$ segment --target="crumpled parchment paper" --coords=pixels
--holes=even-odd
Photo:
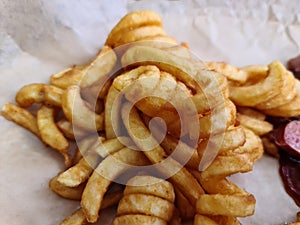
[[[86,1],[48,0],[0,0],[0,106],[7,102],[14,102],[14,96],[17,90],[27,83],[47,82],[50,75],[73,64],[83,64],[93,57],[104,42],[109,31],[123,15],[132,10],[149,9],[154,10],[162,16],[165,28],[170,35],[181,41],[186,41],[201,60],[224,61],[237,66],[252,64],[266,64],[275,59],[285,62],[299,53],[300,35],[300,5],[297,0],[283,1],[276,0],[264,1],[224,1],[220,0],[208,1],[171,1],[161,0],[157,1],[93,0]],[[57,224],[79,206],[78,202],[63,199],[57,196],[48,189],[48,181],[63,168],[63,160],[56,152],[47,148],[29,132],[0,117],[0,225],[52,225]],[[299,209],[285,192],[278,173],[278,161],[265,155],[256,165],[253,172],[230,177],[241,187],[254,194],[257,200],[256,211],[254,216],[241,220],[243,224],[260,225],[278,225],[295,220],[295,214]],[[110,224],[113,211],[102,212],[99,224]]]

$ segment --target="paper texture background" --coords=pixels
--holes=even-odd
[[[291,1],[190,1],[137,1],[79,0],[75,1],[61,0],[36,0],[20,1],[0,0],[0,106],[7,102],[14,102],[14,96],[18,89],[29,83],[47,82],[50,75],[73,64],[83,64],[94,56],[104,42],[110,30],[124,14],[131,10],[152,9],[162,15],[164,26],[169,35],[180,41],[188,42],[193,52],[202,60],[225,61],[237,66],[259,63],[266,64],[275,59],[285,62],[299,53],[300,35],[300,5],[297,0]],[[31,133],[0,117],[0,225],[52,225],[57,224],[79,206],[77,202],[62,199],[51,192],[48,188],[48,181],[63,168],[63,161],[57,153],[47,148]],[[295,220],[295,214],[299,209],[285,192],[278,174],[278,161],[269,157],[265,157],[257,163],[253,172],[231,177],[235,182],[256,196],[257,202],[255,215],[243,220],[243,224],[264,225],[278,225]],[[99,224],[110,224],[111,213],[106,212],[101,215]]]

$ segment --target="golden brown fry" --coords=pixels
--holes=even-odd
[[[243,127],[239,126],[235,127],[231,127],[227,129],[224,133],[219,134],[210,136],[209,138],[203,139],[198,143],[197,150],[200,158],[204,153],[205,151],[209,151],[208,148],[217,148],[219,154],[224,154],[229,151],[237,148],[245,144],[246,138],[245,133]]]
[[[72,140],[79,139],[83,138],[83,137],[88,135],[88,133],[83,130],[80,129],[73,126],[69,121],[65,119],[62,119],[57,122],[56,123],[57,127],[63,132],[64,136]]]
[[[98,165],[100,157],[99,156],[94,150],[95,149],[89,149],[87,153],[84,156],[78,163],[71,167],[70,168],[59,175],[57,180],[62,184],[68,187],[75,187],[81,184],[87,180],[95,167]]]
[[[195,216],[193,225],[219,225],[218,223],[208,217],[203,215],[198,214],[196,215]]]
[[[125,194],[119,203],[117,212],[117,216],[129,214],[143,214],[150,215],[154,217],[157,217],[166,221],[169,221],[171,218],[173,213],[174,207],[173,203],[169,201],[159,197],[151,195],[143,194]]]
[[[240,113],[237,113],[237,119],[240,123],[240,125],[253,131],[256,135],[261,136],[268,133],[272,130],[273,130],[273,125],[270,123],[269,122],[260,120],[253,117],[248,116]]]
[[[172,184],[167,181],[151,176],[143,175],[145,176],[136,176],[130,179],[127,183],[124,192],[125,195],[132,194],[136,194],[138,193],[151,195],[159,197],[167,200],[170,202],[174,202],[175,197],[175,193],[174,193]]]
[[[176,195],[175,204],[176,207],[178,211],[179,216],[184,219],[189,219],[194,217],[195,213],[195,208],[189,201],[175,185],[174,190]]]
[[[238,68],[225,63],[226,62],[205,62],[209,70],[215,71],[220,73],[226,76],[229,80],[240,83],[245,83],[247,79],[247,74],[245,71]]]
[[[99,142],[94,145],[93,148],[97,154],[103,158],[104,158],[113,153],[119,150],[126,146],[129,147],[131,141],[126,137],[117,137],[119,138],[110,139],[103,142]],[[123,143],[126,143],[124,147],[124,145]]]
[[[82,78],[82,74],[84,70],[85,66],[73,66],[71,67],[66,69],[55,74],[50,77],[50,84],[62,89],[65,89],[73,85],[78,85],[80,82]]]
[[[76,187],[68,187],[60,183],[57,179],[59,175],[58,173],[58,175],[50,180],[49,184],[49,188],[57,194],[67,199],[76,200],[80,200],[84,189],[86,184],[87,183],[83,183]]]
[[[211,218],[215,221],[220,225],[242,225],[238,220],[236,217],[232,216],[208,216]]]
[[[240,172],[246,172],[251,171],[253,167],[253,163],[251,158],[250,158],[249,154],[245,153],[243,154],[237,154],[222,156],[224,155],[218,155],[214,160],[208,167],[208,168],[203,171],[202,174],[204,178],[207,178],[215,176],[219,176],[224,177]]]
[[[83,208],[80,208],[66,218],[59,224],[61,225],[84,225],[88,223],[88,222],[82,209]],[[120,200],[122,198],[123,194],[121,191],[116,192],[110,193],[104,196],[103,201],[101,205],[101,210],[112,206],[117,204]]]
[[[72,162],[71,158],[67,152],[69,147],[69,143],[62,133],[58,128],[55,123],[55,109],[44,105],[38,110],[37,115],[37,123],[40,134],[40,136],[44,143],[45,143],[51,147],[56,150],[64,156],[66,166],[68,167],[71,166]]]
[[[103,197],[112,181],[122,173],[128,169],[132,165],[139,166],[148,164],[148,161],[142,153],[137,151],[126,148],[124,148],[119,151],[109,156],[103,160],[95,170],[89,179],[85,189],[82,196],[81,205],[87,218],[88,222],[96,222],[98,218],[98,213],[102,203]]]
[[[17,106],[10,103],[6,103],[2,108],[1,115],[4,117],[8,120],[12,121],[30,131],[38,137],[40,137],[40,133],[37,125],[37,121],[35,116],[27,110]]]
[[[211,194],[204,194],[199,197],[197,202],[196,207],[197,212],[202,214],[209,215],[222,215],[227,216],[244,217],[248,216],[253,215],[256,201],[253,195],[233,195]]]
[[[127,224],[136,225],[165,225],[169,224],[165,221],[157,217],[146,215],[137,214],[135,215],[124,215],[116,217],[113,222],[112,225],[123,225]]]
[[[105,100],[105,114],[104,118],[105,128],[106,137],[107,139],[111,139],[116,137],[121,134],[120,133],[120,117],[119,119],[121,101],[122,97],[119,91],[112,85],[109,90]]]
[[[120,40],[121,36],[127,33],[127,35],[129,31],[135,30],[141,27],[156,26],[161,27],[162,23],[160,16],[154,12],[145,10],[142,11],[132,12],[123,17],[118,23],[111,31],[107,38],[106,43],[108,45],[112,47],[116,47],[122,44],[126,44],[127,42],[125,41],[121,42]],[[152,36],[156,36],[153,32],[152,34],[144,35],[144,37]]]
[[[168,223],[168,225],[181,225],[181,219],[179,215],[178,211],[175,207],[172,218],[171,219]]]
[[[264,113],[268,115],[275,116],[287,117],[291,117],[300,115],[300,81],[298,80],[296,80],[296,96],[289,102],[283,105],[281,105],[275,108],[263,110]]]
[[[282,105],[286,104],[292,100],[295,97],[296,93],[296,80],[294,76],[291,72],[287,71],[285,71],[285,73],[283,75],[283,81],[281,91],[278,95],[271,99],[265,102],[261,102],[261,103],[255,106],[258,109],[265,110],[275,108]]]
[[[247,80],[244,85],[249,85],[257,83],[262,80],[266,78],[268,75],[268,71],[269,69],[267,65],[250,65],[239,68],[247,73]]]
[[[281,90],[283,83],[283,77],[285,73],[285,69],[283,65],[278,61],[273,61],[269,66],[269,73],[267,77],[262,81],[252,85],[246,86],[230,86],[230,97],[233,102],[240,106],[255,106],[261,102],[265,102],[279,94]]]
[[[69,121],[76,126],[85,130],[91,131],[102,130],[104,129],[104,113],[100,114],[100,115],[89,109],[86,105],[82,99],[80,95],[80,87],[78,86],[69,86],[65,91],[62,96],[62,106],[64,113],[66,117]]]
[[[167,155],[163,148],[161,147],[151,135],[150,132],[145,125],[138,114],[137,110],[129,103],[123,104],[122,113],[122,118],[126,128],[129,134],[135,143],[144,153],[150,161],[154,164],[158,164],[157,168],[164,176],[169,177],[171,183],[177,186],[193,205],[200,195],[204,192],[201,187],[193,176],[181,164],[169,157]]]
[[[100,93],[101,87],[105,84],[107,79],[109,78],[109,74],[113,69],[116,64],[117,60],[116,54],[114,52],[110,47],[105,45],[102,48],[96,56],[89,64],[85,66],[84,71],[82,75],[82,79],[80,81],[79,85],[81,88],[85,88],[95,84],[96,82],[97,84],[98,90]]]
[[[41,84],[33,83],[35,84],[31,84],[23,86],[17,93],[15,98],[17,103],[22,107],[28,107],[32,105],[34,103],[44,103],[48,105],[59,106],[60,108],[61,104],[61,96],[63,92],[63,90],[57,87],[51,85]]]
[[[240,188],[232,182],[225,178],[220,177],[216,177],[204,178],[200,172],[196,170],[190,170],[191,172],[201,185],[206,192],[206,193],[213,194],[222,194],[226,195],[241,194],[248,194],[247,192]]]
[[[237,106],[237,111],[242,114],[245,115],[264,121],[266,119],[266,115],[252,108],[248,107],[241,107]]]

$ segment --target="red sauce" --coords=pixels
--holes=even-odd
[[[280,155],[279,164],[280,162],[280,174],[286,191],[294,200],[296,204],[300,207],[300,160],[295,158],[291,156],[287,153],[283,151],[282,151]]]

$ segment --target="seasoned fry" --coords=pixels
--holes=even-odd
[[[199,197],[196,205],[196,209],[198,213],[212,215],[223,215],[228,216],[245,217],[253,214],[255,205],[255,199],[253,195],[231,195],[213,194],[207,195],[209,194],[204,194]]]
[[[240,123],[243,127],[247,128],[253,131],[256,135],[261,136],[265,134],[266,134],[272,130],[273,130],[273,125],[270,123],[269,122],[260,120],[240,113],[237,113],[237,118]]]
[[[65,115],[69,121],[76,126],[83,129],[90,131],[103,130],[104,126],[104,114],[97,114],[88,108],[83,101],[80,96],[80,87],[78,86],[69,86],[65,91],[62,96],[62,107]]]
[[[32,105],[34,103],[44,103],[48,105],[59,106],[60,108],[61,104],[61,96],[63,92],[63,90],[57,87],[51,85],[41,84],[30,84],[22,87],[18,92],[15,98],[17,103],[22,107],[28,107]]]
[[[88,222],[82,209],[83,208],[80,208],[77,210],[61,222],[60,225],[84,225],[88,223]],[[101,210],[104,209],[105,209],[117,204],[122,197],[123,195],[124,194],[120,191],[116,192],[115,192],[107,194],[104,196],[103,201],[101,205]]]
[[[135,214],[137,215],[125,215],[119,216],[113,221],[112,225],[123,225],[127,224],[138,225],[165,225],[169,224],[165,221],[159,218],[151,216],[139,214]]]
[[[230,80],[240,83],[245,83],[247,79],[247,74],[244,70],[237,68],[225,63],[226,62],[205,62],[205,63],[209,70],[215,71],[220,73],[224,75]]]
[[[65,161],[65,165],[68,167],[71,166],[72,162],[71,158],[67,152],[69,147],[69,143],[62,133],[61,132],[56,125],[54,120],[55,114],[55,109],[44,105],[38,110],[37,115],[37,123],[40,134],[40,136],[44,143],[45,143],[55,149],[64,156]]]
[[[50,84],[59,88],[64,89],[68,88],[70,86],[79,84],[82,78],[82,71],[84,70],[85,66],[75,66],[71,67],[59,72],[60,73],[55,74],[50,77]]]
[[[189,201],[182,193],[179,189],[175,187],[174,190],[176,195],[175,204],[176,207],[181,218],[185,219],[189,219],[194,217],[195,213],[195,208]]]
[[[87,218],[88,222],[96,222],[98,218],[98,214],[104,194],[106,193],[108,187],[115,178],[125,171],[132,165],[139,166],[148,164],[148,161],[141,152],[140,152],[126,148],[124,148],[119,151],[109,156],[103,160],[95,170],[89,179],[82,195],[81,205]]]
[[[154,217],[157,217],[166,221],[169,221],[171,218],[173,213],[174,207],[173,203],[159,197],[145,194],[125,194],[121,200],[120,201],[117,212],[117,216],[119,215],[134,214],[143,214],[150,215]]]
[[[195,214],[194,223],[193,225],[219,225],[218,223],[211,219],[203,215],[197,214],[196,216]]]
[[[279,94],[281,92],[283,77],[285,70],[284,66],[278,61],[273,61],[269,66],[269,73],[267,77],[262,81],[258,83],[252,85],[246,86],[230,86],[230,97],[237,105],[242,106],[255,106],[261,102],[265,102]]]
[[[174,193],[172,184],[164,180],[151,176],[143,175],[145,176],[136,176],[130,179],[127,183],[124,192],[125,195],[132,194],[140,193],[145,194],[156,196],[167,200],[170,202],[174,202],[175,198],[175,193]]]
[[[144,153],[151,162],[160,165],[156,167],[163,175],[169,178],[171,182],[175,184],[189,200],[194,204],[200,195],[204,192],[201,187],[193,176],[180,164],[176,161],[171,158],[167,158],[167,154],[163,149],[150,134],[150,133],[138,114],[137,110],[133,107],[132,109],[130,102],[123,105],[122,112],[122,118],[124,122],[126,128],[129,134],[135,143]],[[156,146],[152,148],[150,146]],[[129,116],[129,118],[126,117]]]
[[[99,162],[99,158],[100,158],[96,152],[92,149],[89,149],[87,153],[78,163],[71,167],[67,170],[60,174],[57,179],[60,183],[68,187],[75,187],[81,184],[87,180],[95,167],[96,167]]]
[[[119,117],[120,111],[121,99],[120,92],[113,86],[111,86],[106,97],[105,102],[105,113],[104,120],[106,137],[107,139],[111,139],[117,137],[120,133],[120,121]]]
[[[65,119],[62,119],[57,122],[56,123],[57,127],[63,132],[64,136],[72,140],[79,139],[83,138],[83,137],[88,135],[88,133],[78,128],[74,127],[69,121]]]
[[[59,183],[57,178],[58,178],[59,175],[57,175],[57,176],[51,179],[49,183],[49,188],[57,194],[67,199],[76,200],[80,200],[84,189],[86,184],[87,183],[83,183],[76,187],[68,187],[63,184]]]
[[[30,131],[38,137],[40,137],[40,133],[37,125],[37,121],[35,116],[27,110],[17,106],[10,103],[6,103],[2,108],[1,113],[2,116],[6,118],[6,119],[14,122],[21,126]]]

